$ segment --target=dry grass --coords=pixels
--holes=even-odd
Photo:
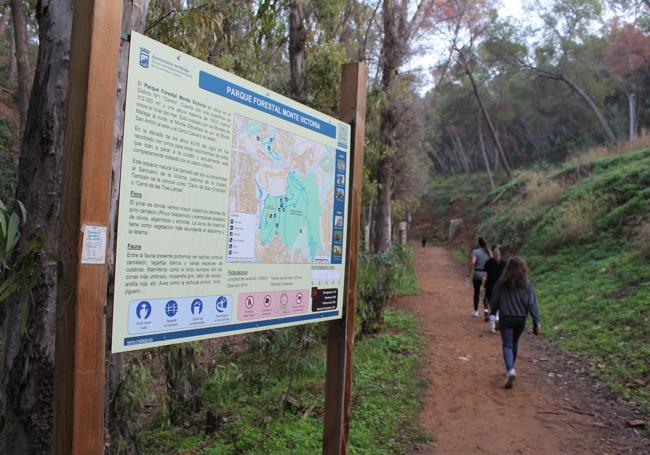
[[[582,165],[594,160],[597,159],[629,152],[643,149],[650,148],[650,131],[643,129],[638,138],[632,141],[623,141],[619,143],[614,147],[610,147],[605,145],[601,145],[595,146],[585,151],[576,153],[576,154],[567,160],[568,163],[576,165]]]
[[[639,150],[643,149],[650,148],[650,131],[644,129],[636,140],[632,141],[627,141],[619,145],[619,152],[622,153]]]
[[[547,180],[539,182],[537,186],[528,188],[528,198],[531,204],[539,206],[551,203],[561,194],[564,189],[564,185],[560,182],[555,180]]]
[[[543,206],[552,203],[561,194],[565,187],[563,183],[559,181],[548,179],[548,172],[536,171],[525,171],[520,176],[526,183],[526,198],[525,203],[519,206],[514,210],[524,211],[530,208]]]
[[[637,227],[637,235],[635,240],[636,246],[641,257],[646,259],[650,259],[650,222],[646,222]]]
[[[592,235],[595,230],[593,222],[600,212],[593,198],[589,197],[571,203],[562,211],[563,215],[560,221],[561,226],[560,235],[565,240],[571,240]]]
[[[568,242],[591,236],[596,233],[594,222],[596,218],[608,210],[609,205],[608,201],[602,199],[598,199],[590,195],[581,199],[572,201],[561,209],[561,213],[556,219],[553,231],[555,232],[549,238],[546,247],[552,249]]]
[[[578,153],[567,160],[567,164],[568,163],[578,166],[583,165],[594,160],[605,157],[615,155],[619,153],[619,148],[610,147],[603,145],[598,145],[591,148],[585,151]]]

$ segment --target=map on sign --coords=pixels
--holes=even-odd
[[[233,116],[233,140],[229,194],[230,234],[228,241],[228,262],[282,263],[287,264],[314,263],[330,263],[331,259],[334,215],[336,152],[334,148],[265,123],[237,114]]]

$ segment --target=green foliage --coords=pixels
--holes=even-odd
[[[132,435],[141,431],[144,425],[141,416],[147,402],[153,399],[154,395],[150,387],[153,377],[151,370],[141,357],[132,357],[125,366],[121,380],[109,404],[109,418],[113,420],[107,425],[111,430],[110,440],[111,442],[110,453],[132,453],[135,449]]]
[[[23,303],[28,299],[29,293],[40,277],[41,272],[36,263],[36,257],[40,252],[44,244],[45,237],[42,231],[20,251],[16,250],[20,236],[20,227],[25,223],[27,215],[25,208],[19,200],[15,202],[17,210],[10,210],[0,199],[0,304],[14,294],[18,294]],[[27,305],[21,305],[21,326],[24,331],[24,322],[26,318]]]
[[[14,196],[17,169],[16,162],[14,158],[14,146],[16,140],[15,133],[13,133],[8,120],[4,118],[0,118],[0,199],[4,200],[8,200]]]
[[[320,452],[322,439],[323,390],[325,345],[315,344],[305,347],[295,367],[279,366],[275,364],[287,361],[269,354],[270,350],[249,349],[230,363],[217,367],[202,387],[202,400],[217,416],[218,428],[213,434],[199,434],[203,416],[192,417],[188,428],[155,424],[139,434],[138,453],[145,455],[162,453],[171,454],[187,450],[203,455],[265,454],[311,454]],[[422,342],[412,315],[388,309],[385,314],[386,325],[393,330],[359,340],[356,346],[350,443],[350,454],[406,454],[414,440],[425,440],[423,434],[412,424],[420,407],[419,398],[424,384],[416,375]],[[293,384],[288,398],[288,384]],[[286,337],[295,340],[295,333]]]
[[[165,395],[166,414],[171,424],[179,423],[182,417],[188,413],[198,411],[200,407],[199,387],[203,379],[203,371],[199,368],[198,359],[202,349],[202,344],[198,342],[185,343],[167,346],[161,349],[167,393]]]
[[[413,260],[411,250],[396,244],[383,254],[360,253],[358,267],[357,298],[357,331],[363,334],[374,333],[382,328],[384,309],[395,295],[402,295],[417,294],[418,286],[413,266]]]
[[[585,165],[569,165],[550,173],[541,183],[541,188],[560,181],[564,186],[556,198],[533,198],[529,184],[523,192],[510,191],[493,209],[479,229],[527,258],[540,300],[547,335],[563,349],[582,354],[593,367],[593,372],[619,393],[635,402],[643,412],[650,415],[650,392],[647,386],[637,386],[635,379],[650,385],[650,349],[650,267],[644,247],[650,239],[647,227],[650,221],[650,149],[593,160]]]

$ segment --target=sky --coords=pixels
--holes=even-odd
[[[503,6],[502,10],[500,10],[500,14],[502,14],[507,17],[514,17],[518,19],[522,19],[524,15],[522,4],[521,0],[502,0]]]

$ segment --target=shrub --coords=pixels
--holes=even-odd
[[[417,293],[417,284],[414,271],[412,254],[410,250],[399,245],[393,245],[386,253],[376,254],[361,253],[359,259],[357,289],[357,332],[364,334],[375,333],[383,329],[383,310],[393,297],[400,294],[410,294]]]

